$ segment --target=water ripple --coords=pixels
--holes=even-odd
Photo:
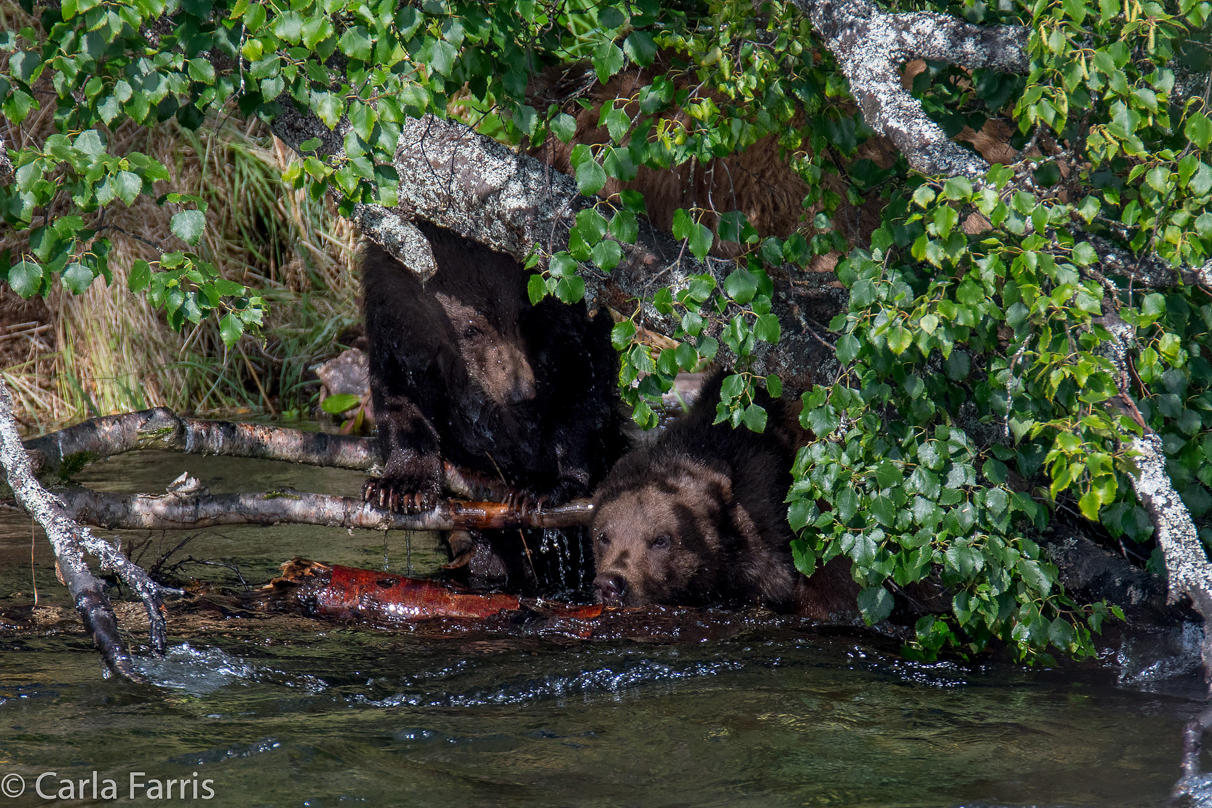
[[[468,707],[521,704],[550,699],[562,699],[574,696],[588,697],[600,694],[611,694],[619,698],[626,691],[648,683],[668,683],[700,678],[741,670],[744,666],[741,662],[726,660],[697,663],[677,667],[650,659],[640,659],[619,665],[604,666],[567,675],[553,675],[504,683],[497,687],[478,689],[465,693],[404,692],[382,699],[372,699],[363,695],[351,696],[354,703],[383,707],[411,706],[422,707]]]

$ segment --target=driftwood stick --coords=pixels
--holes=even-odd
[[[314,432],[261,424],[206,420],[178,415],[168,408],[156,408],[136,412],[95,418],[25,442],[25,447],[33,457],[36,474],[54,472],[66,477],[81,467],[95,460],[141,449],[152,449],[192,454],[257,458],[344,469],[369,470],[380,461],[379,445],[374,439]],[[509,485],[476,472],[445,463],[444,488],[453,495],[478,500],[506,500],[512,492]]]
[[[541,511],[519,510],[500,503],[445,500],[430,512],[413,515],[397,514],[351,498],[287,490],[264,493],[159,495],[101,493],[79,486],[56,491],[67,511],[78,521],[110,529],[193,529],[226,525],[305,524],[374,530],[413,530],[508,529],[525,527],[552,528],[587,525],[592,517],[592,504],[587,500],[579,500]]]
[[[148,610],[152,648],[159,653],[163,651],[165,640],[164,616],[158,588],[141,569],[129,561],[114,546],[98,539],[71,519],[62,506],[37,480],[28,455],[22,445],[13,416],[11,396],[4,382],[0,378],[0,459],[17,502],[43,527],[53,548],[61,574],[88,633],[92,636],[106,666],[113,673],[131,681],[144,682],[146,678],[135,669],[120,637],[114,613],[100,581],[91,572],[83,555],[88,551],[100,559],[102,567],[116,572],[141,595]]]

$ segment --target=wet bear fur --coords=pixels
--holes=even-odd
[[[828,567],[812,577],[816,585],[808,588],[794,566],[790,546],[792,535],[783,502],[791,484],[790,472],[796,443],[795,420],[782,403],[760,394],[759,402],[768,409],[769,427],[764,434],[713,423],[723,374],[712,375],[689,412],[653,444],[625,455],[598,488],[594,497],[593,546],[597,576],[594,583],[597,599],[607,605],[636,606],[651,604],[740,606],[761,603],[778,611],[796,611],[824,619],[853,608],[857,589],[842,566]]]
[[[569,306],[550,297],[532,306],[526,291],[527,274],[515,260],[442,228],[420,221],[416,223],[430,242],[438,270],[426,284],[378,246],[367,243],[363,249],[363,289],[371,389],[384,465],[382,477],[368,480],[362,493],[366,500],[404,513],[432,509],[441,494],[443,459],[506,482],[538,503],[553,505],[588,494],[623,451],[617,400],[618,359],[610,341],[611,318],[604,311],[590,317],[583,302]],[[492,543],[514,574],[520,571],[523,536],[495,534]]]

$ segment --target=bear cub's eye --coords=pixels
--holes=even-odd
[[[609,545],[610,541],[609,537],[605,534],[599,534],[597,537],[597,541],[600,545],[604,547]]]
[[[661,534],[650,541],[650,546],[655,549],[659,549],[668,548],[672,542],[672,538],[666,534]]]
[[[474,324],[469,324],[464,330],[462,335],[463,339],[473,339],[482,335],[482,331]]]

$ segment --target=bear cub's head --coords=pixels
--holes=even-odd
[[[527,347],[520,328],[518,312],[506,308],[504,316],[484,306],[478,306],[449,294],[437,293],[435,298],[445,315],[453,334],[453,341],[468,377],[496,406],[507,407],[534,400],[536,393],[535,374],[527,355]]]
[[[723,556],[730,520],[727,511],[732,498],[730,477],[690,458],[664,458],[670,462],[665,467],[631,471],[616,469],[614,480],[625,483],[596,498],[592,535],[597,574],[594,584],[597,600],[609,606],[686,605],[706,602],[719,595],[720,575],[726,562]],[[643,460],[634,455],[626,460]]]

